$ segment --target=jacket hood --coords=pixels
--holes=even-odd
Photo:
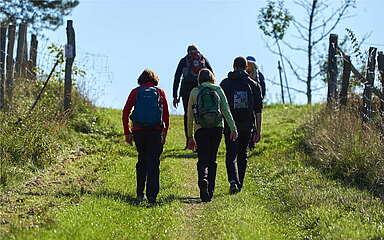
[[[231,80],[240,80],[245,79],[243,78],[250,76],[243,70],[234,70],[236,71],[229,72],[228,75],[228,79]]]
[[[215,90],[220,89],[220,86],[216,85],[217,84],[213,84],[210,82],[205,82],[200,85],[206,87],[210,87],[210,88]]]

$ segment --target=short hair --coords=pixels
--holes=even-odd
[[[194,44],[192,44],[188,46],[187,49],[187,53],[189,53],[193,51],[198,51],[198,49],[196,45]]]
[[[245,70],[247,66],[247,61],[244,57],[238,56],[240,57],[236,57],[234,61],[234,68],[236,68],[240,69]]]
[[[205,68],[204,68],[200,70],[198,76],[198,83],[201,84],[205,82],[208,82],[215,83],[216,80],[214,75],[209,69]]]
[[[157,86],[160,80],[158,76],[154,71],[147,69],[145,69],[141,74],[138,79],[138,84],[141,85],[150,82],[154,83]]]

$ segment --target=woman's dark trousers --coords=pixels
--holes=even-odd
[[[199,128],[195,133],[195,138],[197,145],[198,160],[197,164],[198,178],[199,188],[202,181],[208,181],[208,191],[211,199],[214,192],[216,175],[217,165],[216,161],[217,155],[218,150],[222,136],[223,128]]]
[[[146,186],[146,195],[148,199],[151,198],[156,199],[157,195],[159,192],[159,176],[160,156],[163,150],[163,145],[161,142],[161,130],[138,130],[133,132],[134,139],[138,153],[138,161],[136,165],[137,189],[137,196],[143,196],[144,192],[145,184]]]

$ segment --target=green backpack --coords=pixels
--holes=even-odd
[[[210,87],[206,87],[198,86],[199,92],[197,96],[197,100],[196,105],[194,111],[195,119],[197,124],[204,128],[211,128],[219,126],[222,120],[222,115],[220,111],[220,98],[216,91]]]

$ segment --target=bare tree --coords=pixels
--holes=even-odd
[[[285,33],[288,28],[290,23],[293,18],[288,11],[284,6],[284,1],[280,0],[277,3],[273,1],[268,1],[267,6],[261,9],[258,18],[258,22],[259,28],[263,31],[264,35],[268,36],[273,38],[277,47],[278,51],[277,55],[279,55],[283,70],[289,99],[292,105],[292,98],[291,100],[290,90],[287,78],[285,69],[283,56],[280,44],[280,42],[284,37]],[[283,85],[281,80],[282,96],[283,104],[284,102],[284,98]],[[281,69],[279,61],[279,72]],[[275,50],[269,49],[273,52]]]
[[[283,41],[291,50],[302,52],[306,54],[307,62],[307,68],[294,67],[296,66],[290,59],[287,59],[288,63],[298,80],[304,82],[306,86],[307,103],[312,104],[312,90],[313,81],[321,75],[320,64],[314,65],[313,62],[319,59],[319,54],[317,50],[318,45],[324,40],[328,38],[329,34],[334,30],[341,21],[349,17],[349,10],[354,7],[356,4],[355,0],[340,0],[338,6],[334,0],[295,0],[294,5],[303,9],[306,14],[303,19],[293,19],[292,23],[296,32],[296,37],[304,42],[304,44],[293,44]],[[305,74],[306,76],[306,80],[300,77]]]

